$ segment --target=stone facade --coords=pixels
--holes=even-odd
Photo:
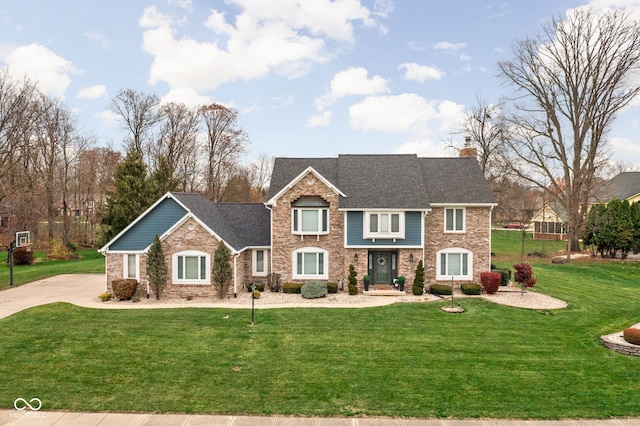
[[[293,278],[293,251],[302,248],[313,247],[325,250],[329,253],[328,266],[328,281],[338,282],[347,276],[345,272],[343,246],[344,213],[338,211],[339,203],[339,195],[317,178],[313,173],[309,172],[277,200],[277,204],[272,207],[272,264],[273,272],[281,275],[281,283],[306,281]],[[329,233],[324,235],[297,235],[292,233],[292,203],[303,196],[319,196],[329,204]]]
[[[425,284],[436,283],[437,269],[437,252],[444,249],[456,247],[468,250],[473,253],[473,281],[480,283],[480,272],[490,271],[490,264],[491,260],[490,251],[491,214],[490,207],[465,207],[465,232],[444,232],[445,226],[444,222],[445,212],[445,207],[434,207],[430,213],[425,216],[425,257],[424,261],[425,271]],[[454,282],[458,285],[468,280]]]

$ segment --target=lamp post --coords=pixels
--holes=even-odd
[[[256,287],[255,282],[251,287],[251,294],[252,304],[251,325],[254,325],[255,314],[254,313],[254,302],[255,298],[254,294]]]

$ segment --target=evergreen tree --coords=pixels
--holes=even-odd
[[[158,163],[155,171],[149,176],[149,187],[151,199],[156,200],[165,194],[170,191],[178,191],[180,187],[180,184],[178,179],[174,177],[174,168],[164,156],[159,156],[157,160]]]
[[[214,257],[214,261],[212,273],[214,282],[219,298],[223,299],[227,293],[231,283],[233,271],[230,264],[230,252],[222,240],[218,245]]]
[[[102,238],[103,244],[107,242],[120,232],[149,207],[153,202],[147,179],[147,169],[139,152],[135,150],[130,150],[124,160],[117,165],[114,176],[114,189],[107,192],[106,205],[100,216],[102,224],[109,226]]]
[[[168,270],[161,243],[158,235],[156,235],[147,255],[147,276],[150,287],[155,295],[156,299],[160,299],[163,291],[167,284]]]
[[[425,273],[422,260],[419,260],[418,264],[415,271],[415,276],[412,287],[412,293],[415,295],[421,295],[424,291],[424,287]]]

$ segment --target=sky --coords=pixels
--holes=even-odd
[[[249,135],[246,162],[262,155],[296,157],[332,157],[342,154],[416,153],[421,156],[439,157],[453,155],[445,146],[468,109],[474,107],[479,96],[492,103],[514,93],[498,76],[497,61],[512,59],[512,43],[541,33],[543,23],[581,5],[640,9],[640,0],[444,0],[120,0],[100,1],[70,0],[0,0],[0,65],[17,77],[27,74],[49,96],[62,99],[77,116],[81,131],[94,135],[98,144],[122,150],[125,133],[107,106],[121,88],[156,94],[165,102],[174,101],[193,106],[216,102],[238,110],[238,125]],[[638,138],[640,101],[621,112],[607,140],[614,159],[640,168],[640,142]]]

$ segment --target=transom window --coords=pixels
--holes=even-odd
[[[465,208],[445,208],[445,231],[450,232],[464,232],[465,228]]]
[[[181,284],[210,284],[210,257],[207,253],[195,251],[184,251],[173,254],[173,282]]]
[[[329,229],[328,225],[329,217],[329,212],[327,208],[294,208],[292,215],[292,230],[294,234],[310,234],[314,235],[319,234],[329,234]]]
[[[367,212],[364,227],[364,238],[404,238],[405,230],[404,222],[405,217],[403,212]]]
[[[443,250],[437,253],[438,260],[437,273],[437,279],[441,280],[454,278],[460,280],[460,279],[471,280],[473,275],[472,270],[472,253],[466,249],[454,248]]]
[[[328,279],[328,251],[317,248],[310,247],[297,250],[293,252],[293,278],[307,278]]]

